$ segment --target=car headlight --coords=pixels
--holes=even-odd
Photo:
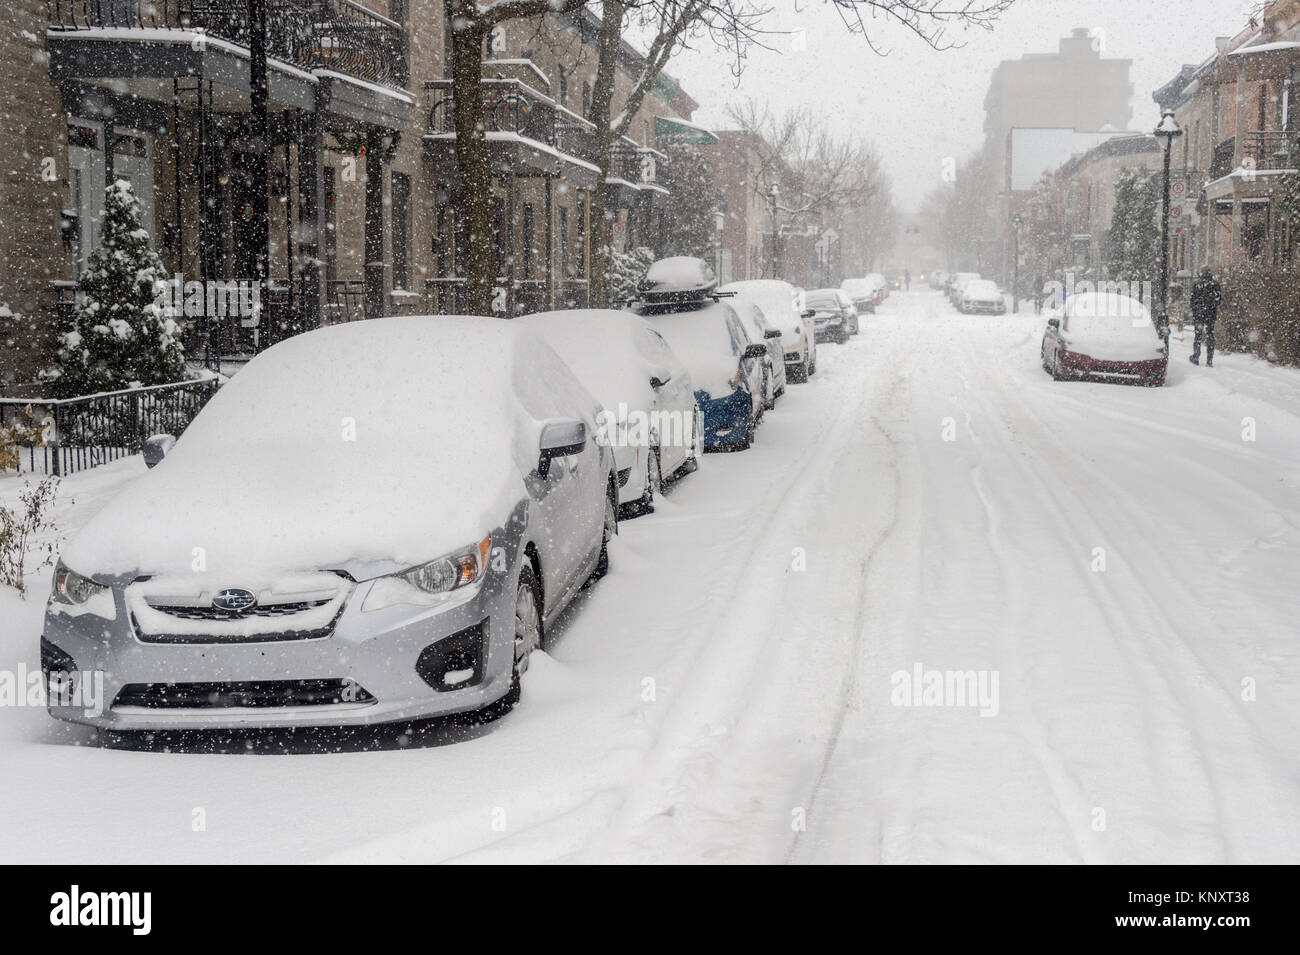
[[[51,597],[57,602],[74,605],[83,604],[94,596],[109,589],[88,578],[74,572],[60,560],[56,563]]]
[[[487,535],[478,543],[436,559],[376,580],[362,604],[362,612],[378,610],[398,604],[426,605],[439,602],[443,597],[474,586],[482,580],[486,573],[491,546],[491,536]]]
[[[478,544],[456,553],[422,564],[396,575],[425,593],[432,594],[446,593],[456,589],[476,583],[482,576],[486,566],[491,543],[490,536],[485,536]]]

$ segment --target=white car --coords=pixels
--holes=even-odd
[[[761,308],[754,302],[732,300],[733,306],[751,340],[764,342],[768,348],[768,356],[763,363],[764,375],[762,391],[764,409],[774,409],[778,399],[785,393],[787,379],[780,330],[767,320]]]
[[[803,306],[802,292],[787,282],[779,280],[748,280],[730,283],[719,289],[720,294],[734,293],[739,302],[757,305],[770,325],[780,330],[785,372],[788,381],[796,383],[805,382],[816,370],[816,354],[815,331],[812,321],[812,312]]]
[[[1005,314],[1006,310],[1005,297],[994,281],[983,279],[967,281],[963,286],[958,306],[960,312],[967,313]]]
[[[969,272],[959,272],[953,274],[949,282],[947,293],[950,301],[955,306],[960,302],[962,291],[966,283],[971,281],[980,280],[981,276],[977,273]]]
[[[663,479],[696,470],[703,448],[700,416],[689,371],[646,319],[625,311],[582,309],[531,314],[517,320],[548,343],[603,406],[597,440],[612,445],[618,473],[618,503],[631,515],[651,512],[655,496],[661,491]]]

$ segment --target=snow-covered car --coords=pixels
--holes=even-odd
[[[952,274],[946,290],[950,302],[955,306],[959,304],[964,287],[968,282],[980,280],[981,276],[977,273],[971,272],[960,272]]]
[[[876,309],[878,289],[875,284],[865,279],[845,279],[841,285],[841,289],[851,300],[859,315],[874,313]]]
[[[1154,386],[1164,385],[1167,369],[1168,343],[1158,330],[1146,306],[1138,300],[1111,292],[1073,294],[1060,308],[1049,310],[1041,350],[1042,365],[1056,379],[1095,379],[1132,382]]]
[[[931,289],[940,290],[945,288],[948,277],[948,273],[943,270],[936,270],[929,274],[929,285]]]
[[[575,309],[524,315],[517,321],[542,337],[559,355],[603,406],[599,438],[612,446],[617,467],[620,506],[635,514],[649,512],[665,478],[695,470],[703,447],[701,421],[689,372],[648,320],[624,311]]]
[[[889,294],[889,284],[883,273],[877,272],[872,272],[865,275],[865,280],[870,283],[876,289],[877,305],[881,304]]]
[[[816,353],[815,334],[811,318],[812,312],[802,304],[802,293],[789,283],[781,280],[760,279],[733,282],[719,288],[720,293],[735,293],[737,299],[757,305],[770,325],[780,330],[786,377],[789,382],[796,383],[806,382],[809,376],[816,373]]]
[[[637,287],[639,300],[643,302],[697,301],[701,293],[710,293],[717,287],[717,279],[713,268],[703,259],[687,256],[671,256],[654,261]]]
[[[765,342],[752,340],[732,305],[701,287],[692,298],[675,293],[671,300],[638,300],[631,307],[634,312],[645,317],[689,371],[701,417],[704,449],[709,450],[741,450],[751,446],[763,412],[762,384],[764,360],[769,351]]]
[[[767,345],[768,353],[763,363],[763,377],[762,392],[765,410],[773,410],[779,398],[784,395],[787,382],[780,329],[768,322],[762,310],[756,303],[732,297],[731,304],[744,325],[752,341],[762,341]]]
[[[958,304],[959,310],[964,313],[1005,314],[1006,310],[1005,298],[995,282],[984,279],[970,280],[962,287],[961,298]]]
[[[853,332],[853,326],[856,322],[857,312],[851,301],[840,289],[817,289],[805,293],[805,303],[814,313],[813,317],[816,341],[846,344]]]
[[[120,731],[371,725],[461,712],[480,722],[503,714],[519,699],[521,674],[548,627],[587,581],[604,573],[618,514],[613,452],[595,440],[599,404],[549,346],[514,322],[427,316],[379,319],[324,328],[285,340],[253,359],[219,391],[156,466],[130,484],[82,527],[59,555],[41,643],[42,667],[51,690],[92,671],[104,680],[101,713],[66,704],[70,695],[50,692],[49,712],[58,718]]]

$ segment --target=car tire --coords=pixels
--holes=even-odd
[[[662,493],[662,473],[659,450],[648,450],[646,458],[645,481],[645,489],[641,498],[633,504],[630,510],[637,515],[649,514],[654,512],[654,503],[656,496]]]
[[[700,457],[703,453],[703,445],[700,416],[698,408],[693,412],[691,442],[687,458],[679,470],[681,474],[693,473],[698,470]]]
[[[808,364],[806,360],[798,365],[789,367],[787,370],[789,380],[794,383],[805,383],[808,379]]]
[[[526,669],[532,652],[542,647],[544,640],[544,616],[540,586],[531,563],[525,556],[517,581],[515,608],[515,645],[510,688],[502,697],[477,710],[465,714],[462,722],[472,725],[480,725],[496,721],[511,711],[521,698],[521,675]]]
[[[612,478],[605,497],[605,512],[601,546],[596,564],[585,585],[589,585],[607,575],[610,564],[608,552],[609,541],[617,534],[618,520],[617,496]]]
[[[1061,381],[1065,379],[1060,370],[1059,363],[1059,352],[1054,351],[1052,361],[1050,367],[1050,373],[1054,381]]]

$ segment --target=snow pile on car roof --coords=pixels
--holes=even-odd
[[[480,539],[523,492],[519,461],[535,455],[537,427],[519,401],[515,370],[524,347],[530,364],[546,345],[510,323],[479,318],[427,317],[383,319],[324,328],[288,339],[255,358],[216,394],[159,466],[135,482],[98,514],[64,552],[66,562],[83,573],[105,575],[196,571],[209,574],[214,585],[247,587],[274,574],[336,568],[349,561],[392,561],[410,566]],[[529,402],[546,411],[546,395],[535,395]]]
[[[717,284],[717,278],[711,266],[703,259],[686,256],[672,256],[653,262],[637,288],[643,297],[648,299],[655,296],[676,296],[686,294],[704,295],[713,291]]]
[[[729,283],[718,290],[723,293],[735,293],[737,306],[744,304],[754,304],[758,306],[769,324],[782,332],[783,336],[796,335],[802,330],[802,320],[795,304],[796,290],[790,283],[780,280],[748,280]]]
[[[730,394],[734,389],[730,382],[736,375],[739,365],[739,343],[734,340],[726,322],[730,307],[721,303],[714,303],[702,309],[684,313],[658,315],[649,319],[652,328],[661,334],[677,357],[688,369],[695,389],[706,391],[713,399]]]
[[[1067,300],[1062,330],[1070,350],[1100,360],[1123,361],[1149,360],[1158,358],[1164,343],[1158,334],[1149,311],[1139,300],[1110,292],[1087,292],[1074,295]]]

